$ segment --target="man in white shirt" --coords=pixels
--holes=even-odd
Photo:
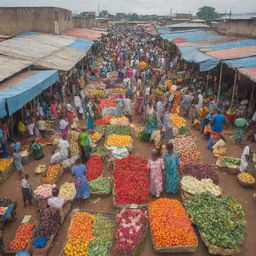
[[[54,208],[62,210],[63,204],[64,206],[65,200],[62,198],[58,197],[59,191],[59,189],[57,188],[53,188],[52,191],[52,197],[47,200],[47,204],[52,208]]]
[[[145,95],[148,97],[150,94],[150,87],[148,86],[145,90]]]

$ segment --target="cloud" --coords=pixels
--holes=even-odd
[[[226,1],[218,0],[0,0],[0,5],[3,7],[28,6],[55,6],[70,9],[75,13],[79,13],[83,11],[98,11],[98,2],[101,10],[106,9],[111,13],[122,12],[135,12],[141,14],[155,14],[166,15],[170,13],[170,9],[172,9],[172,12],[187,12],[196,13],[197,9],[205,5],[214,6],[218,12],[232,11],[234,13],[239,13],[250,12],[254,9],[255,5],[254,0],[243,0],[242,4],[240,0],[230,0]]]

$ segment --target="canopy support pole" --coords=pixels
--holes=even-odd
[[[219,78],[218,92],[217,101],[217,107],[219,105],[219,101],[221,88],[222,79],[223,67],[223,61],[221,61],[220,73]]]
[[[206,85],[206,89],[208,92],[209,79],[210,72],[208,70],[207,75],[207,80]]]
[[[253,86],[250,100],[250,106],[252,106],[252,102],[255,89],[255,83],[253,82],[252,86]]]
[[[235,73],[234,82],[232,94],[231,105],[231,110],[233,106],[235,92],[236,88],[237,78],[237,70],[235,70]]]

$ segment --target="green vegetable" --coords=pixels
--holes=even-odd
[[[226,163],[227,163],[231,165],[235,165],[239,166],[240,164],[240,160],[238,159],[228,157],[224,157],[225,164]]]
[[[96,131],[103,133],[112,134],[129,135],[132,133],[132,128],[129,126],[125,126],[109,125],[97,125],[95,128]]]
[[[91,154],[96,155],[97,155],[103,158],[108,154],[108,150],[104,147],[96,147],[95,151]]]
[[[112,189],[111,184],[111,180],[109,178],[103,177],[97,177],[99,178],[89,181],[90,190],[91,192],[95,192],[105,194],[110,193]]]
[[[210,245],[218,248],[225,249],[238,249],[243,241],[244,235],[244,230],[246,222],[244,217],[244,213],[241,205],[229,196],[217,197],[209,193],[201,193],[186,201],[185,206],[194,223],[197,225],[203,236]]]
[[[89,245],[88,256],[96,256],[94,255],[100,256],[104,256],[106,255],[111,244],[110,242],[103,241],[99,239],[95,239],[89,243]]]

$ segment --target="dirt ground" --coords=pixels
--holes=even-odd
[[[218,170],[217,171],[220,180],[220,184],[225,194],[231,195],[234,197],[243,205],[247,222],[244,245],[239,256],[256,256],[256,251],[255,232],[256,228],[255,215],[255,202],[253,198],[254,189],[247,189],[240,186],[237,181],[236,177],[225,172]],[[35,206],[29,206],[23,208],[21,191],[17,173],[13,173],[4,184],[0,184],[0,197],[7,197],[18,202],[17,209],[17,218],[16,222],[6,224],[4,228],[4,240],[5,248],[8,248],[9,243],[13,237],[18,226],[24,215],[32,215],[35,220],[37,219],[37,212],[38,208]],[[115,212],[112,202],[112,197],[98,200],[88,199],[81,208],[77,202],[73,203],[72,209],[78,208],[98,211],[111,212]],[[35,189],[40,183],[41,176],[34,174],[35,167],[40,163],[49,163],[51,147],[47,146],[44,151],[46,156],[43,160],[37,161],[32,161],[27,165],[25,167],[25,172],[30,174],[30,182]],[[214,164],[216,160],[213,158],[212,154],[207,148],[207,140],[200,135],[198,131],[190,129],[190,134],[194,136],[198,145],[199,150],[202,152],[202,161],[206,163]],[[59,232],[53,247],[48,255],[53,256],[61,255],[62,248],[65,242],[68,227],[71,219],[68,217],[63,224]],[[224,136],[228,142],[228,155],[236,157],[240,157],[243,146],[235,145],[232,141],[232,134],[229,129],[227,132],[224,132]],[[138,142],[135,138],[134,149],[132,154],[149,157],[152,147],[150,144]],[[161,255],[154,252],[150,238],[149,233],[147,235],[143,256],[150,256]],[[197,252],[190,255],[199,256],[205,256],[210,255],[199,237],[199,246]],[[60,181],[59,185],[71,179],[71,173],[65,172]],[[107,176],[111,176],[113,170],[105,170],[104,175]],[[174,196],[162,195],[168,197],[181,199],[180,195]],[[136,130],[140,125],[136,122],[132,124]],[[177,256],[182,256],[189,255],[191,254],[174,254]]]

